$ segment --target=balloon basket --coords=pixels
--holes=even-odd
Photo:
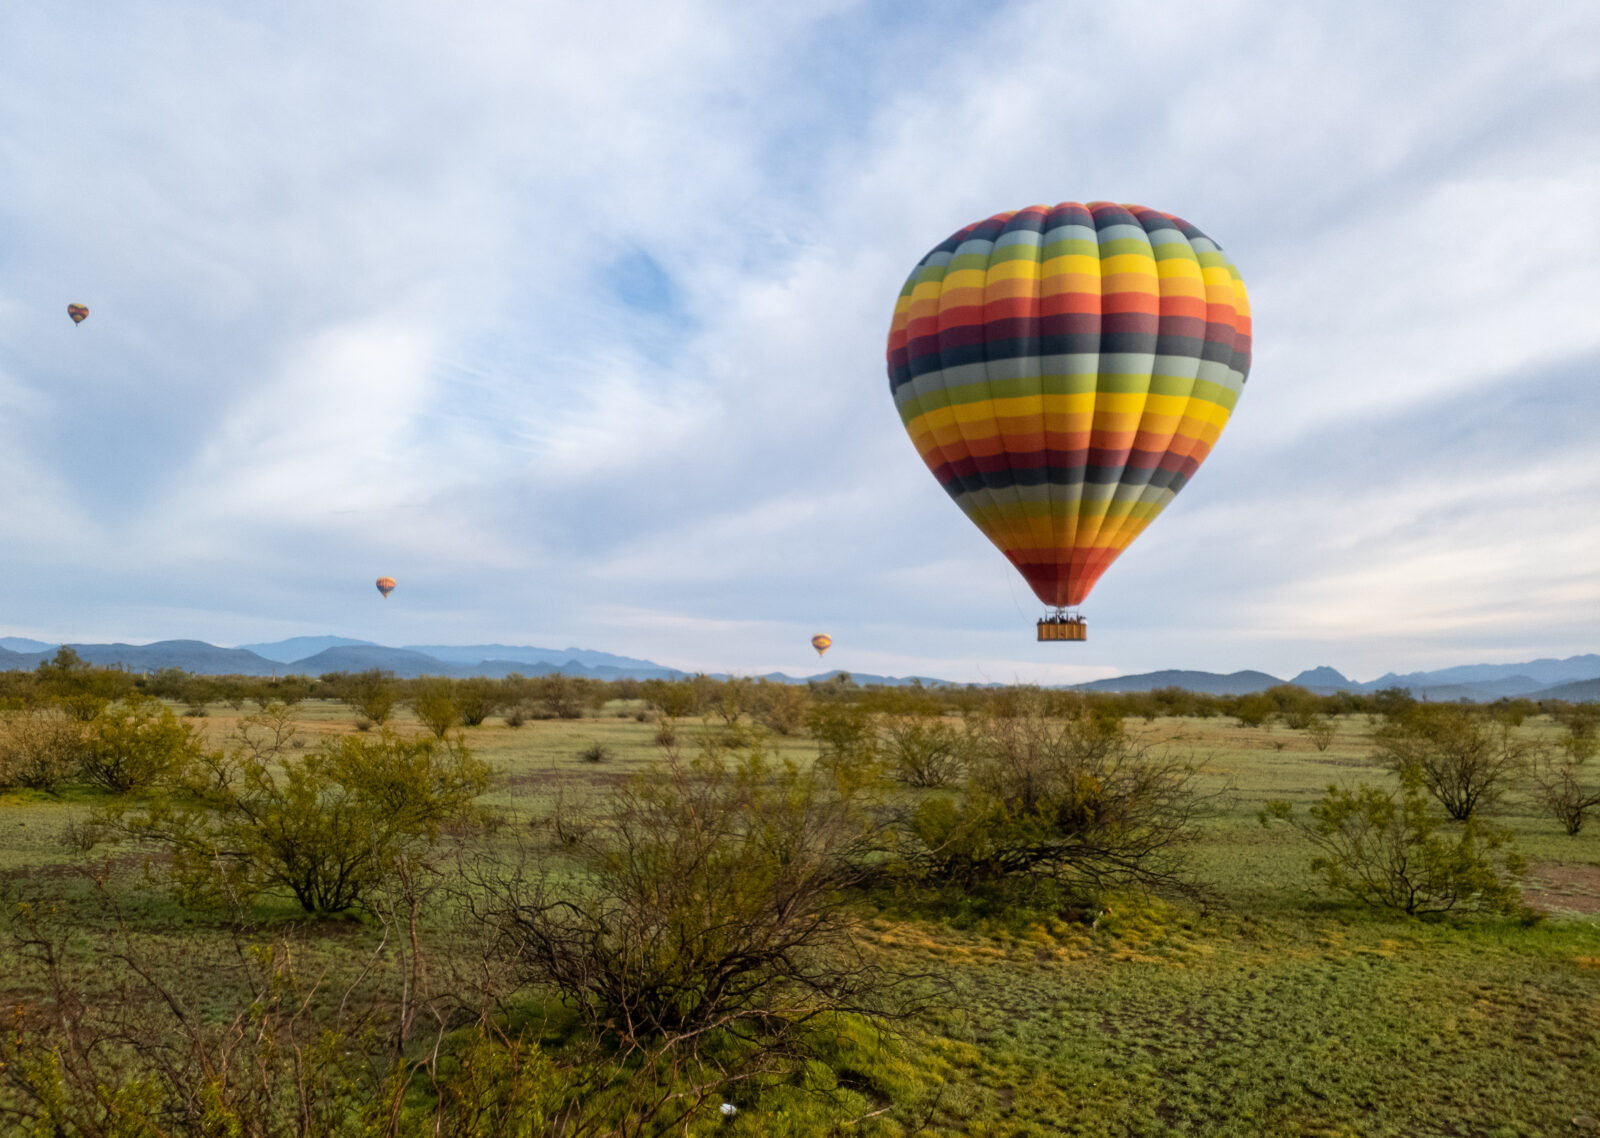
[[[1037,638],[1039,642],[1053,641],[1087,641],[1087,626],[1084,617],[1058,615],[1039,620],[1037,624]]]

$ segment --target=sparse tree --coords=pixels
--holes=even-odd
[[[1495,722],[1471,707],[1459,704],[1414,704],[1392,717],[1376,732],[1374,757],[1405,778],[1414,773],[1420,785],[1436,798],[1451,818],[1462,821],[1493,807],[1530,752],[1528,744],[1516,738],[1511,728]]]

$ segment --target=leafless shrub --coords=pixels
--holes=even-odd
[[[1309,738],[1319,753],[1326,751],[1331,744],[1337,733],[1337,728],[1334,722],[1321,716],[1313,716],[1306,722],[1305,729]]]
[[[1560,748],[1544,748],[1536,756],[1529,767],[1538,800],[1561,825],[1568,835],[1575,836],[1582,830],[1589,811],[1600,808],[1600,772],[1592,769],[1593,748],[1581,737],[1569,734]]]

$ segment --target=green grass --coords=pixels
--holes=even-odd
[[[1260,827],[1256,815],[1267,798],[1286,798],[1302,810],[1329,784],[1389,778],[1366,762],[1371,730],[1364,717],[1349,717],[1325,753],[1296,731],[1239,728],[1225,719],[1132,721],[1129,728],[1190,755],[1209,798],[1191,854],[1193,874],[1220,899],[1205,910],[1137,896],[1103,898],[1110,911],[1094,929],[1049,913],[1003,912],[975,903],[962,912],[885,896],[861,907],[869,944],[886,961],[935,978],[940,1001],[905,1024],[901,1040],[886,1046],[858,1025],[841,1027],[834,1070],[812,1072],[815,1093],[771,1087],[716,1133],[821,1134],[843,1117],[862,1120],[841,1132],[869,1134],[1076,1135],[1549,1136],[1573,1134],[1572,1116],[1600,1113],[1600,821],[1573,839],[1514,794],[1494,820],[1511,828],[1533,867],[1530,899],[1549,914],[1543,922],[1415,920],[1357,909],[1313,892],[1308,848],[1293,829]],[[596,795],[657,757],[653,725],[634,721],[631,706],[613,705],[600,717],[509,726],[495,718],[465,735],[502,776],[487,800],[513,820],[493,841],[505,844],[562,789]],[[100,950],[105,923],[58,834],[97,799],[76,791],[59,799],[37,794],[0,794],[0,874],[15,889],[60,896],[81,927],[72,944],[85,956]],[[128,895],[124,911],[138,936],[189,963],[192,984],[225,987],[235,953],[226,929],[178,909],[153,885]],[[371,927],[296,925],[309,959],[344,969],[374,940]],[[337,705],[307,702],[296,710],[309,738],[355,730],[350,712]],[[815,750],[806,739],[771,740],[782,756],[808,762]],[[231,729],[237,713],[217,710],[200,723],[215,740]],[[608,762],[584,763],[579,754],[596,743],[610,750]],[[698,723],[679,725],[686,752]],[[402,712],[395,727],[417,729]]]

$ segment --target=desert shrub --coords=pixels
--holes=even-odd
[[[1260,727],[1266,724],[1277,711],[1277,705],[1270,697],[1263,693],[1252,693],[1238,698],[1229,711],[1241,727]]]
[[[820,762],[829,767],[849,766],[864,767],[875,763],[879,754],[874,715],[868,706],[862,703],[838,700],[814,701],[807,718],[807,731],[817,744]]]
[[[503,714],[505,722],[510,728],[521,728],[528,720],[528,711],[525,705],[521,703],[517,703],[505,707]]]
[[[23,903],[8,911],[3,947],[22,991],[44,995],[8,1006],[6,1031],[0,1034],[0,1114],[6,1133],[83,1138],[408,1138],[424,1134],[485,1138],[587,1133],[599,1130],[572,1084],[583,1082],[532,1041],[508,1033],[426,978],[415,945],[394,944],[364,960],[354,979],[339,985],[322,969],[298,973],[303,945],[290,935],[274,943],[240,941],[234,964],[200,980],[126,929],[100,935],[69,924],[56,905]],[[107,998],[106,966],[116,967],[116,998]],[[89,938],[90,952],[69,949]]]
[[[1595,770],[1591,761],[1595,757],[1592,742],[1569,734],[1560,748],[1542,748],[1530,765],[1530,772],[1537,799],[1547,812],[1558,821],[1569,836],[1576,836],[1582,829],[1589,812],[1600,807],[1600,771]]]
[[[968,886],[1014,877],[1053,881],[1070,889],[1128,884],[1185,889],[1181,848],[1190,836],[1190,821],[1196,803],[1189,766],[1125,735],[1119,720],[1082,708],[1067,717],[1050,717],[1023,700],[1007,718],[980,718],[972,723],[968,744],[966,781],[960,794],[926,799],[902,822],[900,856],[906,868],[925,878]]]
[[[584,709],[586,692],[584,684],[579,678],[565,676],[557,673],[533,678],[530,682],[533,697],[547,718],[576,719],[581,717]]]
[[[678,719],[694,714],[698,708],[696,688],[688,681],[673,681],[651,678],[641,684],[641,693],[645,699],[664,716],[670,719]]]
[[[1319,851],[1310,864],[1329,888],[1365,904],[1417,915],[1455,911],[1509,914],[1521,912],[1518,884],[1526,865],[1511,847],[1511,834],[1470,817],[1460,827],[1451,827],[1430,809],[1421,776],[1412,768],[1403,775],[1399,793],[1364,784],[1352,789],[1330,785],[1324,797],[1310,808],[1306,818],[1295,817],[1289,802],[1269,802],[1262,821],[1281,820],[1295,825]]]
[[[623,785],[602,824],[575,836],[569,847],[581,873],[528,880],[520,876],[491,883],[489,913],[505,955],[529,986],[560,994],[594,1033],[630,1046],[646,1040],[689,1039],[711,1030],[791,1040],[797,1025],[823,1014],[863,1006],[881,975],[857,951],[853,923],[841,891],[855,876],[854,863],[867,829],[864,814],[822,772],[777,764],[753,749],[735,758],[710,752],[691,762],[674,755]]]
[[[1337,733],[1336,724],[1331,720],[1315,714],[1305,724],[1304,728],[1311,741],[1318,752],[1325,752],[1331,744]]]
[[[501,707],[501,687],[494,680],[482,677],[471,677],[454,683],[454,696],[463,724],[467,726],[479,726]]]
[[[1317,696],[1298,685],[1284,684],[1269,689],[1263,694],[1272,701],[1277,713],[1287,727],[1293,730],[1304,730],[1319,713],[1321,702]]]
[[[168,667],[146,676],[140,685],[140,689],[146,694],[159,698],[179,702],[185,702],[189,685],[193,677],[185,670],[175,667]]]
[[[59,708],[37,707],[31,709],[0,713],[0,789],[18,787],[53,792],[78,773],[84,758],[85,726]]]
[[[97,668],[82,660],[72,648],[62,645],[51,660],[41,662],[35,670],[35,683],[39,693],[74,717],[86,723],[112,702],[134,692],[134,679],[119,668]]]
[[[758,681],[753,702],[756,715],[761,724],[780,735],[789,736],[799,734],[804,729],[811,702],[809,690],[801,685],[774,682],[763,679]]]
[[[1561,743],[1562,750],[1576,761],[1581,762],[1600,753],[1600,703],[1593,702],[1576,704],[1564,702],[1553,702],[1550,706],[1551,717],[1566,730]]]
[[[666,748],[674,747],[677,742],[677,731],[675,721],[670,717],[663,715],[657,723],[653,741],[659,746]]]
[[[381,727],[392,715],[398,700],[398,696],[391,673],[378,669],[370,669],[344,678],[342,700],[358,713],[359,718]]]
[[[1374,757],[1405,778],[1413,775],[1455,820],[1465,820],[1494,806],[1530,752],[1527,744],[1518,740],[1508,726],[1496,723],[1472,707],[1458,704],[1411,704],[1388,718],[1375,734]]]
[[[418,681],[414,686],[410,704],[419,721],[438,738],[444,738],[461,720],[461,710],[457,700],[456,687],[449,678],[429,677]]]
[[[597,763],[609,761],[613,758],[613,752],[611,748],[599,742],[595,742],[579,753],[579,759],[584,762]]]
[[[309,677],[302,675],[291,675],[266,680],[258,700],[264,707],[266,702],[277,702],[292,708],[310,696],[313,688],[313,682]]]
[[[968,735],[958,726],[939,717],[936,705],[932,713],[884,713],[877,718],[878,747],[888,774],[899,781],[914,787],[931,788],[947,786],[959,779],[962,772],[969,743]]]
[[[459,740],[407,739],[385,730],[377,738],[339,737],[300,757],[287,754],[289,739],[236,744],[212,767],[203,778],[191,777],[178,793],[159,795],[136,810],[120,802],[98,811],[85,829],[84,843],[119,840],[155,845],[170,853],[169,871],[180,898],[188,904],[238,908],[264,893],[287,893],[307,912],[320,915],[339,913],[361,904],[406,865],[436,845],[444,828],[472,820],[474,800],[489,784],[489,769]]]
[[[121,795],[183,780],[205,747],[192,726],[180,722],[170,709],[151,697],[132,695],[105,708],[88,724],[84,734],[80,775],[86,783]]]

